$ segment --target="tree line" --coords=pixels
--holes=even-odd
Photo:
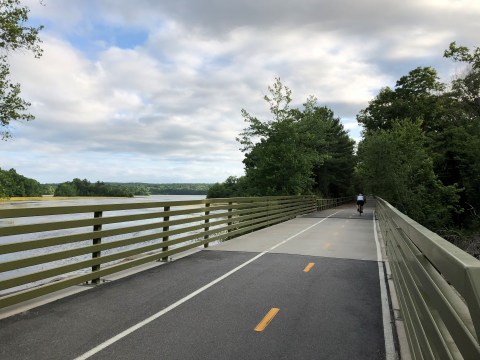
[[[92,184],[87,179],[81,180],[76,178],[71,181],[58,184],[40,184],[37,180],[26,177],[17,173],[15,169],[5,170],[0,170],[0,198],[23,197],[39,197],[43,195],[51,195],[64,197],[77,196],[103,196],[126,197],[132,197],[136,195],[135,188],[131,187],[110,185],[99,181]]]
[[[38,197],[44,195],[50,195],[62,197],[85,196],[127,197],[155,195],[205,195],[212,184],[204,183],[174,183],[166,184],[132,183],[125,183],[105,182],[99,181],[92,183],[86,179],[75,178],[71,181],[60,183],[51,183],[41,184],[37,180],[26,177],[17,173],[15,169],[5,170],[0,169],[0,198],[23,197]]]
[[[356,118],[363,127],[363,138],[359,145],[356,172],[365,189],[384,198],[409,216],[473,254],[480,257],[480,48],[470,49],[452,42],[444,53],[444,57],[464,65],[464,70],[449,83],[440,82],[436,70],[431,67],[418,67],[399,79],[393,89],[385,87]]]
[[[0,167],[0,198],[19,197],[30,197],[41,196],[44,191],[44,187],[37,181],[33,179],[24,176],[17,173],[15,169],[3,170]]]
[[[205,195],[211,185],[206,183],[182,183],[160,184],[138,183],[128,183],[102,182],[98,181],[92,184],[87,180],[73,179],[73,181],[54,185],[54,196],[122,196],[127,197],[157,195]]]
[[[77,196],[82,196],[93,197],[97,196],[118,197],[133,197],[135,194],[133,189],[123,186],[115,186],[99,181],[92,183],[86,179],[81,180],[76,178],[71,181],[64,182],[57,185],[54,191],[54,196],[66,197]]]
[[[134,189],[136,195],[206,195],[208,191],[212,184],[208,183],[163,183],[159,184],[155,183],[108,183],[114,185],[126,186],[126,187]]]

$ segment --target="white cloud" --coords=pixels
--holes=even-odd
[[[109,181],[222,181],[230,175],[240,175],[243,169],[242,156],[235,138],[245,125],[239,113],[242,108],[261,118],[268,117],[268,105],[262,100],[268,86],[278,76],[292,90],[295,104],[302,104],[309,95],[316,95],[319,105],[328,105],[342,118],[352,137],[358,141],[360,132],[354,117],[383,86],[393,86],[398,78],[417,66],[439,66],[446,73],[453,70],[441,56],[451,40],[469,46],[478,46],[480,8],[478,2],[467,0],[458,1],[408,0],[402,2],[370,0],[360,2],[303,0],[294,1],[280,0],[231,2],[215,0],[203,0],[73,1],[45,0],[42,7],[37,0],[24,1],[31,9],[30,17],[38,24],[44,23],[47,27],[42,33],[44,56],[39,60],[24,52],[12,56],[12,75],[22,86],[22,95],[32,103],[31,111],[38,118],[33,122],[13,125],[15,140],[0,143],[0,168],[16,168],[18,172],[45,182],[65,181],[75,177]]]

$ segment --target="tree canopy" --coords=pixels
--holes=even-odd
[[[245,176],[240,178],[230,177],[222,184],[216,184],[209,189],[208,197],[288,195],[315,193],[324,196],[341,196],[352,192],[354,162],[354,141],[350,139],[342,124],[330,109],[317,106],[316,99],[311,95],[301,108],[291,108],[292,98],[290,89],[277,78],[274,84],[268,87],[269,94],[263,97],[268,104],[272,118],[262,121],[243,109],[242,116],[248,125],[237,139],[242,146],[244,157]]]
[[[21,197],[28,197],[41,196],[43,191],[41,184],[37,181],[33,179],[26,177],[17,173],[15,169],[11,169],[7,171],[0,169],[0,198]]]
[[[107,184],[103,182],[98,181],[92,184],[86,179],[81,180],[76,178],[69,182],[65,182],[58,185],[55,190],[54,196],[70,197],[71,196],[101,196],[124,197],[133,197],[134,193],[127,187],[123,186],[115,186]]]
[[[21,5],[19,0],[1,0],[0,3],[0,127],[0,133],[2,140],[6,140],[12,136],[9,130],[10,121],[33,120],[34,116],[26,112],[28,108],[31,104],[20,97],[21,89],[19,83],[13,83],[10,77],[9,53],[19,50],[30,50],[37,59],[42,55],[42,50],[40,46],[41,41],[38,34],[43,28],[43,26],[37,27],[27,26],[29,9]]]
[[[437,95],[445,89],[445,84],[440,83],[436,70],[430,67],[418,67],[399,79],[394,89],[387,87],[383,88],[380,92],[369,104],[365,109],[361,110],[357,117],[358,122],[364,127],[364,132],[368,135],[369,132],[381,129],[387,130],[392,128],[392,124],[396,120],[408,118],[412,120],[419,119],[423,119],[422,126],[425,130],[433,130],[438,126],[439,116],[438,112],[444,110],[439,103],[442,99]]]
[[[422,129],[422,121],[398,120],[392,123],[392,128],[388,130],[381,129],[369,134],[360,144],[358,150],[359,162],[357,168],[357,173],[363,181],[367,192],[379,195],[394,205],[401,211],[426,226],[436,229],[453,225],[453,215],[461,211],[458,206],[459,190],[456,185],[445,186],[438,178],[434,172],[433,162],[426,145],[428,140]]]
[[[366,190],[383,197],[419,222],[444,235],[459,230],[476,233],[480,227],[480,48],[470,49],[452,42],[444,54],[445,57],[465,64],[464,72],[447,85],[439,81],[436,70],[430,67],[418,67],[398,80],[394,89],[385,88],[357,115],[357,120],[363,127],[363,138],[358,147],[357,175]],[[467,247],[473,246],[476,250],[469,251],[476,254],[480,253],[480,241],[474,236]]]

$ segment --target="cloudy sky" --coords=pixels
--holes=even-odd
[[[316,96],[319,105],[330,107],[341,120],[353,139],[360,140],[360,129],[356,122],[356,114],[385,86],[393,87],[399,78],[418,66],[434,66],[445,83],[462,70],[462,66],[443,58],[443,52],[452,41],[471,48],[480,46],[480,0],[204,0],[27,0],[23,4],[29,7],[31,24],[46,26],[41,35],[44,56],[38,60],[25,51],[10,55],[13,80],[22,84],[22,97],[31,103],[30,113],[36,116],[35,121],[14,124],[11,128],[14,139],[0,142],[0,168],[14,168],[21,174],[44,183],[69,181],[76,177],[92,181],[145,182],[221,182],[231,175],[243,175],[242,154],[235,139],[245,126],[241,113],[242,108],[262,119],[269,119],[268,107],[262,97],[277,76],[292,90],[294,106],[300,106],[310,94]]]

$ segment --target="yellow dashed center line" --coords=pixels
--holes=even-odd
[[[314,265],[314,263],[309,263],[305,268],[303,271],[304,273],[305,271],[305,273],[310,271]]]
[[[273,319],[279,311],[281,309],[277,308],[272,308],[265,316],[260,323],[256,326],[254,330],[257,332],[262,332],[268,325]]]

